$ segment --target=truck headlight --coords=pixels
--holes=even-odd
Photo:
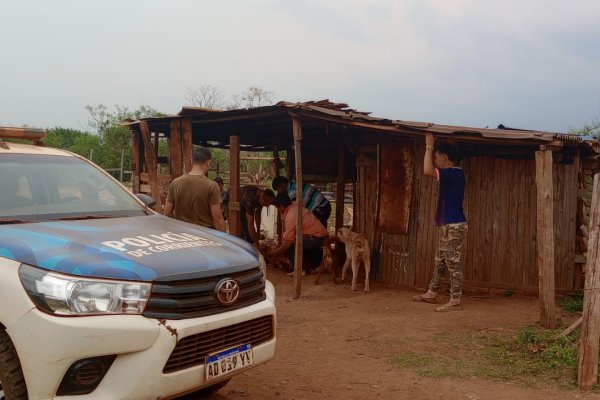
[[[149,298],[151,287],[150,283],[105,280],[66,275],[37,268],[22,263],[19,269],[20,279],[27,293],[36,306],[43,311],[59,315],[77,316],[107,314],[141,314]]]
[[[267,265],[265,260],[262,254],[259,253],[259,258],[260,268],[263,274],[262,281],[263,285],[266,281],[267,273]]]

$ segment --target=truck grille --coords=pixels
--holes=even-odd
[[[154,282],[151,294],[145,309],[143,315],[149,318],[166,319],[182,319],[193,318],[216,314],[248,306],[260,302],[266,298],[262,270],[258,267],[253,269],[236,273],[193,280],[162,282]],[[240,286],[240,293],[237,301],[229,305],[225,305],[218,301],[215,292],[216,284],[226,277],[237,281]]]
[[[250,344],[254,347],[270,340],[274,337],[274,321],[272,316],[266,316],[229,326],[189,336],[184,338],[179,341],[170,356],[163,370],[163,373],[170,373],[199,365],[203,365],[207,356],[214,353],[243,344]]]

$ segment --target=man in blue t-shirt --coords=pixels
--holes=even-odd
[[[439,312],[461,310],[460,299],[462,293],[463,275],[461,260],[461,248],[468,229],[463,209],[463,204],[466,181],[465,175],[462,169],[457,166],[461,159],[455,147],[445,143],[436,143],[436,138],[430,133],[426,137],[426,151],[424,159],[424,174],[437,179],[439,183],[439,195],[436,214],[436,225],[440,226],[440,241],[435,257],[435,270],[428,290],[425,294],[414,296],[412,301],[421,301],[429,303],[437,303],[437,296],[439,292],[441,281],[448,269],[450,276],[451,287],[450,292],[450,302],[434,309]]]

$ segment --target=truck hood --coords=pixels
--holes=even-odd
[[[58,221],[12,225],[0,225],[0,256],[49,270],[88,277],[149,281],[193,279],[245,270],[259,265],[258,255],[255,249],[245,241],[224,233],[158,215],[148,216],[72,221]]]

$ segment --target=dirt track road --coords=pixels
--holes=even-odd
[[[535,298],[521,297],[465,298],[465,310],[457,313],[438,314],[433,312],[431,305],[410,302],[410,298],[415,292],[372,283],[371,293],[351,292],[348,284],[334,285],[328,282],[319,286],[313,285],[314,276],[304,277],[304,297],[296,302],[291,300],[292,279],[277,271],[270,271],[270,278],[277,288],[278,302],[278,345],[276,358],[269,363],[249,371],[233,379],[229,385],[207,398],[211,400],[307,400],[326,399],[330,400],[401,399],[465,399],[469,400],[508,399],[572,399],[595,398],[574,390],[566,391],[555,389],[530,389],[511,384],[474,379],[463,380],[426,378],[390,365],[390,350],[372,345],[399,338],[410,338],[420,343],[418,339],[443,332],[462,332],[486,329],[512,330],[537,321],[538,304]],[[201,399],[198,395],[191,395],[181,399],[190,400]]]

